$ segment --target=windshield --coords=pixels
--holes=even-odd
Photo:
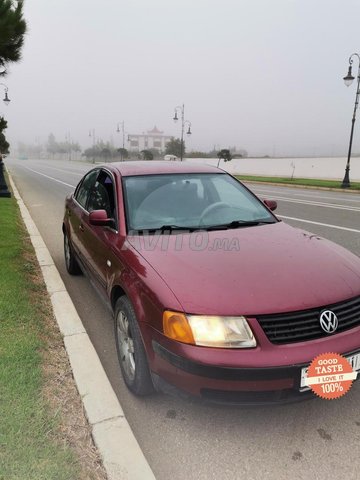
[[[254,195],[247,190],[242,184],[226,173],[196,173],[194,174],[162,174],[126,177],[123,178],[128,230],[152,230],[166,227],[173,228],[203,228],[230,225],[269,223],[276,222],[275,218]]]

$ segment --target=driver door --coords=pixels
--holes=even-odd
[[[96,210],[106,210],[107,216],[113,220],[112,226],[107,227],[90,225],[88,222],[85,226],[84,239],[86,244],[87,256],[88,262],[92,273],[102,293],[105,294],[107,289],[108,281],[110,275],[118,261],[113,252],[115,243],[118,241],[118,218],[116,200],[115,183],[111,174],[107,171],[103,169],[100,171],[95,184],[90,194],[87,207],[89,212]]]

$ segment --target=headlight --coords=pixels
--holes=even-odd
[[[247,321],[244,317],[226,317],[199,315],[187,315],[177,312],[165,311],[163,317],[164,334],[170,338],[185,343],[203,346],[222,348],[251,348],[256,346],[256,341]]]

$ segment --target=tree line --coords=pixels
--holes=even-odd
[[[83,152],[78,142],[73,141],[69,138],[64,141],[57,141],[53,133],[48,136],[47,144],[43,145],[38,143],[34,145],[19,142],[18,147],[18,154],[20,158],[28,158],[26,157],[40,158],[45,155],[52,157],[63,156],[67,154],[70,160],[72,153],[79,153],[89,161],[94,161],[99,158],[105,162],[118,161],[123,161],[129,159],[134,159],[151,160],[161,158],[165,155],[174,155],[177,157],[181,157],[181,140],[177,138],[173,138],[167,143],[163,152],[157,149],[147,149],[140,151],[130,151],[125,148],[118,148],[109,142],[98,140],[90,147],[85,149]],[[214,149],[208,152],[197,151],[186,153],[186,158],[219,158],[228,161],[234,158],[242,158],[247,156],[246,150],[241,150],[242,154],[234,149],[224,149],[218,150]],[[183,142],[183,154],[187,152]]]

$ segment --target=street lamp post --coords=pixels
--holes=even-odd
[[[68,160],[70,161],[72,160],[71,155],[72,151],[71,138],[70,133],[69,131],[66,135],[65,133],[65,139],[68,146]]]
[[[349,174],[350,170],[350,163],[352,147],[353,136],[354,128],[356,117],[356,112],[358,107],[360,91],[360,57],[358,53],[353,53],[349,59],[349,66],[347,75],[343,79],[346,86],[350,86],[355,78],[352,74],[353,57],[356,56],[359,62],[357,78],[357,85],[355,101],[354,109],[353,113],[351,131],[349,145],[347,161],[346,165],[344,178],[342,184],[342,188],[347,188],[351,187]]]
[[[95,163],[95,140],[96,142],[95,135],[95,129],[91,129],[93,130],[89,130],[89,137],[92,137],[93,149],[93,163]]]
[[[95,129],[91,129],[93,130],[89,130],[89,137],[92,137],[93,148],[95,145]]]
[[[11,194],[6,183],[4,173],[4,165],[2,157],[2,153],[0,150],[0,197],[11,197]],[[10,102],[10,100],[8,96],[8,88],[5,84],[1,83],[0,84],[0,85],[4,87],[5,89],[5,95],[3,101],[7,107]]]
[[[122,132],[122,146],[121,157],[121,161],[123,161],[123,157],[125,148],[125,130],[124,121],[117,123],[117,128],[116,132],[118,133]],[[121,129],[120,131],[120,127],[121,125]]]
[[[173,119],[175,123],[179,120],[178,115],[178,111],[180,111],[181,115],[181,141],[180,160],[183,161],[184,147],[184,134],[185,126],[188,125],[188,129],[186,133],[189,137],[192,134],[191,129],[191,122],[187,120],[185,120],[185,116],[184,111],[185,111],[184,104],[180,106],[175,107],[175,111]]]

